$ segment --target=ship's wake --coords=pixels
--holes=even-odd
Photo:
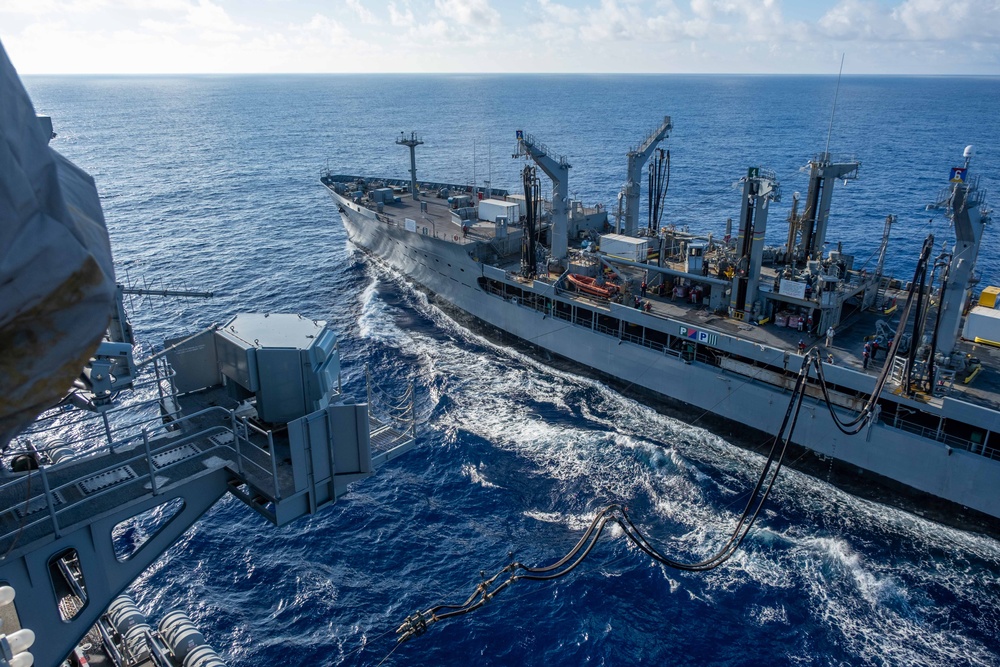
[[[363,366],[396,391],[415,380],[422,446],[392,462],[322,513],[278,530],[261,530],[261,521],[236,501],[223,502],[182,538],[184,559],[168,556],[141,577],[134,590],[141,605],[185,604],[196,623],[212,620],[235,663],[254,664],[281,645],[301,664],[376,664],[394,648],[394,632],[401,620],[418,609],[465,598],[478,582],[514,560],[534,565],[550,564],[575,544],[598,510],[611,503],[620,503],[665,554],[688,561],[714,553],[730,533],[764,460],[762,456],[623,396],[594,379],[542,364],[518,348],[500,345],[457,324],[399,277],[369,263],[355,277],[356,318],[343,327],[346,391],[363,393]],[[737,554],[721,568],[702,574],[676,571],[653,563],[614,529],[606,533],[583,566],[556,582],[520,582],[475,614],[452,620],[396,648],[395,664],[459,664],[474,656],[482,664],[549,663],[658,664],[696,659],[709,663],[990,664],[996,660],[1000,613],[1000,547],[992,539],[937,525],[918,516],[852,496],[825,482],[784,467],[762,516]],[[250,602],[264,586],[274,604],[259,618]],[[206,564],[215,560],[233,562],[220,581]],[[277,623],[284,631],[271,641],[261,637]]]
[[[520,515],[538,528],[527,550],[538,559],[562,555],[566,542],[586,526],[597,509],[610,502],[625,504],[668,554],[689,558],[711,554],[731,531],[764,458],[618,394],[596,380],[546,366],[517,349],[499,345],[459,325],[398,277],[375,271],[367,295],[360,327],[374,340],[417,362],[419,382],[427,391],[427,431],[452,434],[448,446],[454,450],[470,439],[490,444],[485,457],[464,464],[467,482],[502,494],[521,504]],[[838,643],[861,662],[908,664],[989,663],[994,658],[990,644],[997,621],[986,619],[997,604],[987,591],[997,592],[1000,550],[994,540],[941,526],[902,511],[850,496],[832,485],[785,468],[761,522],[729,565],[704,576],[662,571],[662,578],[691,599],[722,605],[746,602],[748,623],[776,628],[822,655],[820,641]],[[956,632],[946,610],[965,608],[984,615],[966,633]],[[799,590],[806,594],[777,608],[767,603],[768,590]],[[399,327],[400,309],[417,313],[424,326]],[[642,554],[630,548],[624,568],[648,568]],[[914,569],[897,564],[912,559],[935,561],[939,567]],[[399,303],[392,305],[378,298],[377,285],[388,286]],[[585,572],[558,587],[588,586]],[[821,628],[823,641],[812,635]],[[510,477],[512,466],[520,479]]]

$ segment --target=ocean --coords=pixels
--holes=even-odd
[[[415,130],[426,143],[418,148],[418,178],[517,189],[522,162],[511,158],[520,128],[569,158],[571,197],[612,207],[625,176],[625,154],[670,114],[671,174],[663,222],[719,235],[740,207],[734,184],[753,165],[775,170],[785,196],[770,216],[768,240],[781,244],[792,191],[806,192],[808,158],[825,150],[862,160],[859,180],[836,186],[829,238],[863,262],[877,250],[886,214],[897,214],[887,266],[895,276],[909,279],[922,239],[932,232],[939,247],[951,234],[942,212],[929,209],[968,143],[978,148],[971,167],[988,190],[1000,181],[1000,78],[844,77],[831,125],[836,77],[718,76],[353,76],[25,77],[37,110],[54,118],[54,147],[93,175],[102,198],[120,279],[144,285],[215,291],[214,299],[135,299],[131,316],[139,336],[150,344],[224,320],[237,311],[294,312],[329,321],[339,333],[345,391],[363,398],[365,364],[390,391],[415,381],[420,446],[358,484],[332,508],[278,530],[234,498],[219,503],[129,589],[153,619],[176,607],[187,611],[221,655],[234,665],[760,665],[1000,665],[1000,544],[992,537],[946,527],[913,513],[849,495],[825,479],[784,468],[764,514],[734,559],[710,573],[677,572],[655,564],[612,531],[572,575],[553,582],[520,581],[476,613],[435,625],[424,635],[397,646],[393,632],[407,615],[438,603],[464,601],[481,579],[511,561],[542,565],[563,556],[603,505],[621,502],[666,553],[691,561],[712,552],[732,526],[764,458],[569,368],[548,366],[516,346],[490,339],[448,317],[413,286],[352,247],[319,178],[322,171],[407,177],[408,154],[394,139]],[[979,259],[984,285],[1000,281],[1000,238],[990,226]]]

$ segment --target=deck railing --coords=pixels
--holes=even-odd
[[[224,460],[234,460],[240,477],[244,479],[248,467],[255,469],[263,481],[270,477],[274,501],[281,498],[273,435],[243,420],[237,420],[232,412],[221,407],[211,407],[188,416],[173,420],[167,427],[177,428],[193,419],[202,419],[215,413],[223,423],[198,430],[182,437],[154,439],[149,436],[160,428],[142,428],[139,435],[112,442],[97,451],[23,473],[18,473],[0,483],[0,494],[25,495],[25,501],[11,505],[6,511],[20,513],[22,518],[13,522],[18,527],[0,536],[0,546],[19,534],[48,522],[54,535],[59,537],[66,527],[60,519],[72,509],[108,495],[121,492],[121,483],[113,483],[106,488],[89,493],[74,502],[63,503],[64,493],[84,480],[112,473],[127,467],[135,474],[137,464],[145,464],[145,473],[124,481],[131,485],[144,483],[153,496],[159,495],[161,482],[156,477],[190,460],[186,457],[172,463],[159,464],[155,461],[154,456],[197,441],[199,456],[217,451]],[[53,486],[50,475],[84,464],[92,464],[94,460],[121,451],[131,440],[141,440],[143,446],[126,458],[117,457],[106,466],[95,469],[90,467],[63,483]],[[34,477],[40,478],[42,494],[28,496],[28,485]],[[252,432],[267,440],[268,449],[264,449],[249,438]],[[32,521],[27,518],[41,509],[40,502],[44,505],[45,512]],[[212,437],[232,435],[231,443]],[[261,456],[270,463],[270,469],[260,464]],[[18,485],[24,486],[26,492],[12,491]],[[247,448],[258,456],[247,456]]]
[[[716,364],[716,360],[708,355],[696,352],[693,358],[681,351],[673,349],[659,342],[647,340],[642,337],[579,318],[575,318],[569,313],[556,311],[550,314],[554,317],[620,340],[624,343],[638,345],[689,361],[695,361],[711,365]],[[995,460],[1000,460],[1000,450],[989,446],[941,432],[937,429],[926,427],[892,417],[881,416],[880,420],[886,425],[946,444],[951,447],[968,451]],[[503,291],[488,284],[486,288],[487,293],[506,299]],[[521,300],[520,305],[533,307],[540,312],[545,312],[544,306]]]
[[[880,415],[880,421],[886,425],[901,430],[926,438],[940,442],[952,448],[964,450],[995,460],[1000,460],[1000,450],[984,444],[942,432],[938,429],[927,427],[911,422],[897,418],[893,415],[884,415]]]
[[[123,459],[116,459],[113,463],[98,470],[88,470],[82,477],[75,477],[64,483],[53,487],[50,482],[50,466],[42,466],[36,470],[21,474],[1,485],[0,490],[7,490],[15,485],[26,484],[29,476],[39,475],[42,485],[43,495],[30,497],[22,504],[15,505],[7,510],[14,512],[21,508],[25,518],[37,511],[37,500],[42,499],[47,511],[36,520],[18,522],[18,527],[0,537],[0,544],[13,539],[17,534],[48,522],[54,535],[61,537],[64,527],[59,518],[82,503],[88,503],[105,496],[120,493],[121,485],[112,483],[108,488],[90,493],[75,502],[67,503],[60,507],[62,493],[79,484],[81,480],[111,473],[127,466],[134,471],[131,465],[146,462],[147,472],[127,481],[131,484],[139,484],[145,479],[153,495],[160,495],[156,475],[184,463],[185,459],[157,468],[152,457],[167,450],[173,449],[197,439],[207,438],[216,433],[228,432],[226,427],[216,426],[180,439],[172,439],[159,447],[153,448],[146,446],[133,456]],[[92,457],[76,459],[55,465],[61,469],[84,462]],[[201,451],[205,453],[222,447],[216,445]]]

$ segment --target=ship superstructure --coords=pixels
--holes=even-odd
[[[807,405],[792,440],[821,457],[829,457],[919,491],[998,517],[1000,401],[997,348],[977,342],[999,339],[987,320],[970,343],[958,335],[975,280],[974,262],[989,210],[970,170],[971,148],[938,202],[955,222],[959,244],[936,260],[935,268],[908,281],[886,275],[884,261],[895,217],[887,215],[878,252],[865,264],[834,242],[830,221],[834,183],[858,178],[861,162],[821,153],[809,161],[809,187],[804,200],[793,196],[786,244],[775,248],[764,244],[770,210],[781,201],[781,186],[774,172],[752,165],[740,181],[739,220],[722,234],[695,235],[660,222],[669,173],[669,154],[657,147],[673,126],[669,116],[629,157],[618,215],[568,199],[569,162],[527,133],[518,130],[516,155],[526,157],[522,195],[495,190],[485,193],[458,185],[416,182],[419,200],[414,200],[410,182],[326,173],[323,177],[353,243],[424,286],[441,304],[456,307],[489,325],[611,377],[768,433],[774,433],[804,352],[822,347],[828,408],[818,378],[806,390],[816,401]],[[830,409],[846,419],[881,385],[877,405],[865,429],[854,436],[837,431]],[[637,187],[644,162],[649,162],[649,221],[645,229],[638,224]],[[539,181],[542,174],[551,181],[552,201],[541,202]],[[500,212],[494,200],[511,207]],[[903,310],[911,315],[899,326]]]

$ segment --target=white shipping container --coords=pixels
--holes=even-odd
[[[527,212],[527,208],[525,196],[520,194],[511,194],[513,195],[508,195],[507,200],[509,202],[516,202],[519,207],[519,216],[526,216]]]
[[[645,262],[647,257],[648,240],[618,234],[605,234],[600,237],[600,242],[599,247],[600,251],[606,254],[637,262]]]
[[[485,199],[479,202],[478,209],[478,219],[493,222],[499,217],[506,217],[509,223],[513,223],[519,221],[519,206],[517,202],[510,202],[494,199]]]
[[[1000,310],[993,309],[980,306],[975,306],[967,316],[962,335],[967,340],[981,339],[994,342],[1000,342]]]

